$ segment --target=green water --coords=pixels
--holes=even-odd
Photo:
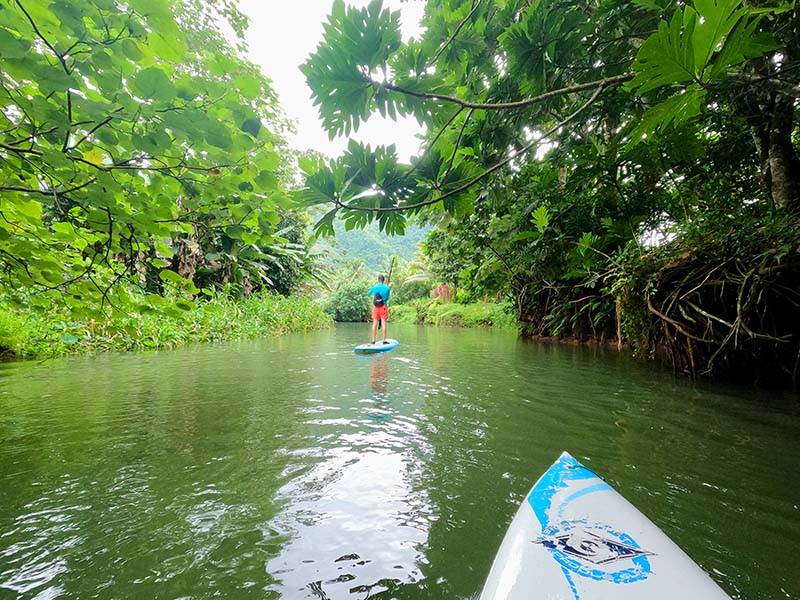
[[[126,354],[0,365],[0,599],[105,598],[469,599],[479,592],[510,518],[534,481],[565,449],[603,476],[673,538],[736,599],[800,598],[800,570],[796,560],[800,528],[800,412],[795,396],[741,389],[690,385],[615,353],[526,343],[507,333],[391,327],[402,346],[386,355],[354,356],[350,348],[368,336],[366,326],[343,326],[334,331],[222,346],[202,346],[151,354]]]

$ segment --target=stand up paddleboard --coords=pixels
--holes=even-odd
[[[523,502],[506,533],[479,600],[529,600],[533,598],[571,600],[664,600],[668,599],[695,600],[730,600],[729,596],[695,563],[653,523],[594,473],[565,452],[541,477]]]
[[[389,351],[399,346],[399,342],[394,339],[387,339],[388,344],[384,344],[382,340],[379,340],[375,343],[369,343],[360,345],[355,347],[354,350],[357,353],[372,353]]]

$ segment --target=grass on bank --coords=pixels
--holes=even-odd
[[[393,300],[389,305],[390,319],[394,322],[456,327],[490,327],[508,329],[519,329],[513,307],[510,303],[479,302],[467,304],[443,301],[427,297],[408,300],[402,304],[395,304]],[[362,279],[353,281],[342,286],[323,300],[323,306],[332,319],[338,322],[361,322],[371,320],[372,304],[366,293],[373,283]]]
[[[51,312],[43,314],[11,308],[0,304],[0,353],[6,357],[39,358],[114,350],[140,350],[171,348],[187,343],[243,339],[330,327],[331,321],[320,305],[307,298],[289,298],[263,293],[244,299],[234,300],[222,295],[197,303],[196,308],[179,315],[151,312],[116,316],[103,322],[72,319],[68,313]]]
[[[424,300],[419,300],[408,304],[390,306],[390,319],[395,322],[430,325],[448,327],[491,327],[497,329],[518,329],[518,324],[512,308],[508,303],[479,303],[463,304]]]

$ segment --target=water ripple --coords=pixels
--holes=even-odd
[[[734,389],[692,387],[612,353],[527,343],[497,332],[394,327],[403,344],[395,351],[373,357],[355,357],[350,348],[365,332],[359,327],[246,343],[186,348],[179,351],[0,365],[0,591],[24,600],[47,598],[317,598],[357,600],[370,596],[430,600],[475,598],[510,519],[535,479],[565,448],[604,477],[672,537],[736,598],[800,597],[795,565],[786,551],[800,535],[799,414],[796,400]]]

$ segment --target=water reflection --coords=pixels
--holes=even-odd
[[[369,377],[368,396],[353,403],[345,396],[330,398],[326,403],[339,402],[336,436],[325,436],[319,429],[325,421],[309,420],[309,441],[323,441],[324,447],[309,447],[303,453],[313,464],[309,471],[288,483],[278,492],[287,504],[270,525],[288,540],[278,556],[268,562],[266,571],[279,582],[272,589],[287,598],[349,599],[390,595],[401,585],[419,582],[423,577],[420,567],[431,521],[432,510],[416,464],[420,445],[424,442],[412,420],[399,415],[397,420],[388,419],[394,411],[389,390],[389,356],[383,354],[353,359],[353,368]],[[347,415],[346,426],[342,421],[341,415]]]
[[[367,412],[367,417],[373,421],[380,422],[386,422],[389,418],[391,410],[390,398],[388,392],[389,370],[389,356],[385,353],[370,356],[370,385],[369,408]]]

